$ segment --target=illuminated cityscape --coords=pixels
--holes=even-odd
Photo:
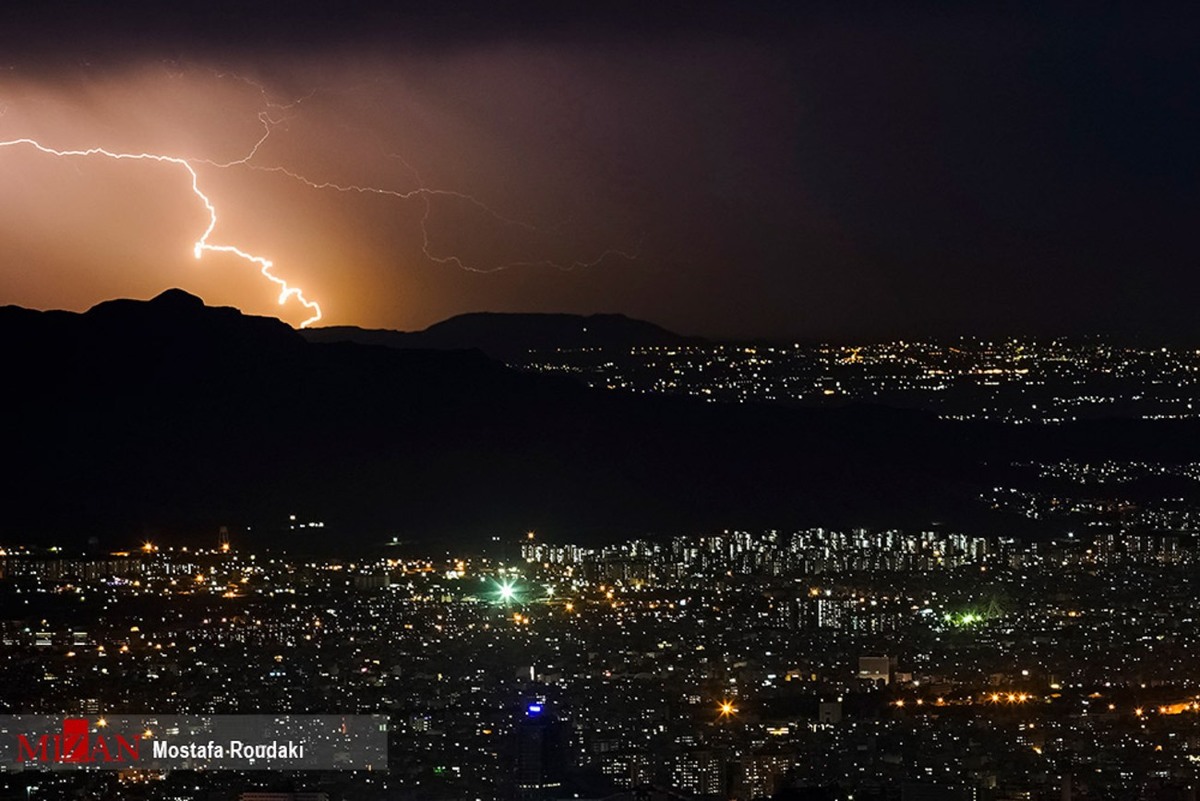
[[[668,346],[537,351],[511,362],[532,371],[571,374],[598,388],[643,393],[686,394],[714,401],[830,405],[865,403],[928,410],[950,419],[984,419],[1015,423],[1058,423],[1118,416],[1151,419],[1193,419],[1199,416],[1200,350],[1180,347],[1127,347],[1096,341],[1013,339],[1000,341],[961,339],[944,342],[895,342],[861,345],[774,345],[684,344]]]
[[[161,713],[388,711],[392,754],[388,774],[297,786],[357,798],[505,798],[524,785],[527,797],[600,798],[643,785],[671,786],[690,797],[759,798],[791,785],[838,786],[854,798],[892,798],[901,786],[950,798],[1022,799],[1073,787],[1102,798],[1126,798],[1148,786],[1161,798],[1186,798],[1200,755],[1200,686],[1194,670],[1198,595],[1188,577],[1200,563],[1195,536],[1076,537],[1037,544],[952,533],[815,529],[799,531],[732,531],[587,547],[524,535],[491,545],[513,558],[464,552],[426,559],[305,560],[220,547],[163,550],[148,541],[136,552],[95,555],[8,548],[3,559],[5,688],[0,703],[28,710],[117,715],[153,706]],[[253,788],[244,777],[174,774],[111,776],[127,798],[232,798]],[[51,797],[75,777],[8,772],[2,782]],[[203,786],[211,795],[187,796],[188,785]]]

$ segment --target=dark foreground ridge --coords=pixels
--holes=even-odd
[[[703,342],[700,338],[679,335],[652,323],[616,314],[585,315],[530,313],[470,313],[453,317],[420,331],[410,332],[360,328],[348,326],[307,329],[301,333],[310,342],[352,342],[409,349],[477,349],[494,358],[505,360],[524,356],[528,351],[539,350],[596,348],[625,348],[633,346],[678,345]]]
[[[868,407],[820,410],[706,403],[686,398],[634,396],[590,390],[565,379],[517,373],[475,351],[432,351],[311,342],[278,320],[247,316],[172,289],[150,301],[112,301],[80,314],[0,307],[0,336],[5,344],[5,476],[0,484],[0,543],[37,540],[79,544],[96,534],[106,543],[251,524],[261,539],[282,529],[290,546],[337,548],[349,553],[395,535],[405,539],[466,538],[533,528],[580,540],[592,535],[788,525],[908,525],[980,523],[976,496],[1000,464],[1035,457],[1196,459],[1200,448],[1197,426],[1188,423],[1106,422],[1047,428],[950,423],[919,413]],[[285,530],[289,513],[328,524],[307,540]]]

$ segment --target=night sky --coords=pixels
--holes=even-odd
[[[0,142],[29,137],[56,150],[99,148],[188,159],[219,217],[212,239],[273,260],[275,273],[321,304],[324,323],[414,329],[468,310],[621,312],[698,335],[856,339],[969,334],[1120,334],[1200,341],[1198,227],[1200,220],[1200,83],[1196,15],[1187,4],[978,4],[626,3],[581,10],[573,4],[214,4],[184,3],[6,3],[0,13]],[[301,323],[306,310],[233,255],[191,252],[208,219],[180,164],[49,156],[18,145],[0,148],[0,303],[80,310],[110,297],[148,297],[175,285],[222,304]]]

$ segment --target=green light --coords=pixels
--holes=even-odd
[[[986,621],[985,615],[975,612],[963,612],[961,613],[944,615],[944,619],[946,623],[952,626],[962,628],[970,627]]]
[[[516,600],[517,589],[514,581],[497,582],[497,600],[502,603],[507,603]]]

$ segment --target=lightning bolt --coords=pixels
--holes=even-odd
[[[274,273],[274,263],[267,258],[247,252],[232,244],[218,244],[211,241],[218,222],[217,209],[210,197],[201,189],[198,166],[226,169],[238,168],[281,175],[314,190],[379,196],[403,201],[420,200],[423,207],[420,223],[423,255],[432,263],[452,265],[469,272],[490,273],[517,266],[543,266],[566,270],[594,267],[612,256],[636,261],[640,253],[641,243],[634,252],[611,247],[592,259],[563,263],[548,259],[517,261],[489,267],[471,265],[457,255],[436,252],[429,231],[434,199],[449,198],[466,203],[502,225],[535,233],[546,233],[536,226],[501,214],[469,193],[427,186],[417,169],[398,154],[386,153],[388,158],[397,160],[413,177],[416,188],[402,189],[314,180],[291,168],[253,163],[276,127],[284,123],[291,116],[275,119],[270,112],[284,113],[297,107],[314,96],[316,89],[285,104],[274,101],[265,85],[231,72],[212,71],[217,79],[238,81],[257,90],[265,107],[272,111],[260,111],[257,117],[263,128],[262,135],[243,156],[226,161],[151,153],[117,152],[98,147],[65,150],[49,147],[30,137],[0,141],[0,148],[28,147],[46,155],[62,158],[104,158],[113,160],[148,161],[171,165],[187,172],[192,193],[208,213],[208,224],[192,248],[197,260],[207,252],[230,254],[257,267],[260,273],[279,288],[278,302],[283,305],[293,298],[312,314],[299,325],[303,329],[322,319],[322,310],[317,302],[309,300],[300,288],[293,286]],[[0,117],[8,111],[8,106],[0,102]]]
[[[20,138],[0,142],[0,148],[19,147],[30,147],[44,154],[62,158],[81,158],[100,157],[120,161],[151,161],[180,167],[188,173],[192,192],[204,207],[208,215],[208,225],[193,246],[194,257],[199,260],[206,252],[230,254],[258,267],[261,274],[281,289],[277,300],[281,305],[293,298],[312,314],[299,325],[304,328],[320,320],[322,316],[320,305],[307,299],[300,288],[292,286],[273,272],[273,262],[229,244],[216,244],[210,241],[218,221],[217,209],[200,187],[199,175],[192,163],[213,163],[202,160],[191,160],[175,156],[152,153],[130,153],[116,152],[97,147],[80,150],[62,150],[49,147],[33,139]],[[214,164],[214,166],[233,166],[245,163],[254,156],[270,134],[272,121],[264,114],[259,115],[265,129],[264,134],[245,157],[225,164]]]
[[[260,82],[232,71],[224,71],[217,69],[210,69],[209,72],[218,80],[230,79],[251,87],[258,91],[265,107],[284,110],[293,108],[310,99],[317,93],[317,89],[312,89],[306,95],[295,98],[287,103],[278,103],[273,100],[273,96],[267,86]]]
[[[269,166],[250,164],[251,157],[224,164],[207,163],[220,167],[244,166],[252,170],[283,175],[312,189],[338,192],[385,196],[401,200],[422,199],[424,208],[421,219],[422,251],[427,259],[437,264],[451,264],[468,272],[489,273],[520,266],[547,266],[566,271],[596,266],[610,256],[618,256],[628,260],[636,260],[640,251],[640,243],[637,251],[631,252],[617,248],[609,248],[591,260],[579,260],[568,263],[557,262],[551,259],[516,261],[489,268],[483,268],[471,265],[454,255],[439,255],[435,251],[427,228],[432,211],[430,200],[436,197],[449,197],[466,202],[504,225],[523,229],[533,233],[543,233],[542,229],[529,223],[504,216],[470,194],[452,190],[430,188],[422,184],[412,190],[399,190],[367,185],[343,184],[332,181],[315,181],[294,170],[281,166]],[[420,180],[419,174],[398,156],[393,155],[407,168]]]
[[[417,187],[406,191],[368,185],[345,184],[334,181],[316,181],[289,167],[251,164],[259,149],[271,134],[272,127],[281,124],[282,120],[273,120],[264,112],[260,112],[259,119],[264,125],[264,135],[246,156],[238,160],[222,163],[206,160],[195,160],[213,167],[226,168],[241,166],[251,170],[283,175],[313,190],[382,196],[405,201],[418,198],[422,201],[423,211],[420,221],[423,255],[432,263],[453,265],[465,271],[479,273],[491,273],[514,267],[544,266],[566,271],[594,267],[613,256],[632,261],[640,256],[642,241],[633,252],[619,248],[608,248],[591,260],[578,260],[567,263],[546,259],[515,261],[488,268],[471,265],[455,254],[441,255],[434,252],[428,226],[432,212],[431,199],[439,197],[453,198],[467,203],[503,225],[522,229],[531,233],[546,233],[533,224],[504,216],[471,194],[452,190],[431,188],[424,181],[419,171],[400,154],[386,153],[387,158],[397,160],[413,177]],[[274,102],[268,88],[260,82],[231,71],[225,72],[212,70],[217,79],[232,79],[254,88],[267,108],[284,111],[294,109],[315,96],[319,90],[315,89],[286,103]]]

